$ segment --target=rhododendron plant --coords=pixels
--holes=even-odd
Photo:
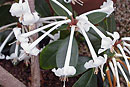
[[[11,61],[15,64],[20,61],[25,60],[29,60],[32,56],[36,56],[40,55],[40,67],[43,69],[52,69],[55,75],[59,77],[61,81],[64,81],[63,87],[67,87],[65,83],[68,79],[70,77],[76,76],[80,74],[82,75],[76,83],[72,87],[97,87],[96,78],[100,78],[102,82],[106,83],[108,84],[104,84],[104,87],[108,87],[108,85],[111,87],[120,87],[120,81],[119,79],[122,74],[126,82],[128,87],[130,87],[130,83],[129,79],[130,73],[130,65],[129,61],[130,57],[130,47],[129,40],[130,42],[130,37],[121,37],[119,33],[114,30],[110,31],[112,29],[105,30],[106,25],[102,25],[100,24],[106,22],[109,24],[107,21],[109,18],[113,20],[110,24],[114,24],[113,14],[112,14],[115,9],[114,4],[112,0],[108,0],[101,5],[99,9],[92,10],[76,16],[76,12],[72,9],[71,2],[73,5],[78,4],[81,6],[85,5],[83,0],[50,0],[48,4],[46,0],[36,0],[35,3],[36,10],[32,13],[28,0],[19,0],[19,2],[13,3],[9,11],[12,16],[13,16],[19,19],[14,21],[18,23],[11,24],[13,23],[0,27],[0,30],[4,30],[6,28],[11,28],[10,32],[11,33],[5,37],[4,40],[0,46],[0,59],[13,60]],[[82,42],[86,43],[87,48],[90,53],[91,57],[84,56],[79,55],[79,49],[78,45]],[[13,46],[14,50],[7,55],[1,52],[5,49],[11,49]],[[6,48],[6,45],[9,45],[8,41],[11,36],[14,36],[12,40],[9,48]],[[36,35],[38,33],[38,37],[34,40],[32,37]],[[47,5],[42,7],[38,6],[38,4],[43,5]],[[107,28],[111,28],[117,25],[113,25]],[[100,77],[97,77],[97,74],[100,74]],[[47,42],[45,38],[49,38]],[[42,1],[39,4],[38,1]],[[94,80],[96,83],[93,84]],[[45,41],[47,44],[44,44]]]

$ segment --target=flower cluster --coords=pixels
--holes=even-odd
[[[82,14],[74,18],[72,12],[71,12],[64,6],[56,0],[51,0],[65,11],[67,12],[70,17],[71,18],[69,18],[65,16],[56,16],[41,18],[39,17],[37,12],[31,12],[29,5],[28,0],[24,0],[26,1],[24,3],[23,0],[19,0],[19,3],[14,3],[11,8],[10,11],[11,15],[14,16],[19,17],[19,22],[22,23],[21,27],[15,27],[8,36],[0,47],[0,59],[4,59],[6,58],[7,60],[11,59],[18,60],[20,61],[25,59],[29,59],[31,54],[32,55],[37,56],[41,51],[41,49],[37,48],[38,43],[42,40],[48,35],[51,39],[49,43],[51,43],[54,41],[58,40],[60,36],[60,31],[54,35],[50,34],[52,32],[57,29],[61,26],[67,24],[68,24],[69,27],[71,32],[70,35],[68,46],[67,50],[66,57],[64,64],[64,66],[57,69],[56,68],[52,69],[52,72],[54,72],[56,76],[61,77],[63,77],[62,78],[64,82],[64,87],[65,87],[65,80],[66,82],[68,76],[76,75],[76,71],[75,67],[70,65],[71,55],[73,40],[75,32],[76,31],[78,32],[84,37],[90,51],[92,58],[92,59],[85,63],[84,66],[87,70],[91,68],[95,68],[95,73],[98,73],[96,69],[100,68],[103,80],[105,75],[103,71],[104,65],[106,64],[107,66],[106,73],[109,78],[109,73],[111,68],[111,70],[114,78],[117,83],[117,87],[120,87],[118,71],[118,67],[119,68],[123,75],[129,87],[130,85],[129,81],[127,76],[122,68],[121,64],[126,67],[126,68],[129,72],[129,76],[130,74],[130,65],[128,60],[129,58],[126,54],[126,53],[130,55],[130,44],[126,41],[130,41],[130,37],[128,37],[120,38],[120,35],[116,32],[112,33],[108,32],[106,33],[110,36],[109,37],[107,36],[98,29],[95,25],[90,22],[87,16],[88,15],[92,13],[98,12],[102,12],[107,14],[106,17],[109,17],[112,12],[114,11],[113,2],[112,0],[108,0],[104,2],[102,6],[100,6],[100,9],[93,10]],[[6,57],[1,53],[4,47],[13,33],[16,39],[16,44],[14,52],[10,56],[6,56]],[[88,36],[87,32],[91,31],[89,30],[92,29],[100,36],[101,40],[101,47],[98,51],[98,55],[96,52]],[[64,2],[68,3],[72,2],[73,4],[77,3],[83,6],[83,2],[80,0],[64,0]],[[42,35],[34,41],[32,41],[31,36],[41,31]],[[32,27],[35,22],[37,24],[37,28],[34,30],[30,31],[29,29],[30,25]],[[106,51],[107,51],[110,50],[110,53],[115,55],[109,57],[109,56]],[[121,57],[125,59],[126,64],[119,59]],[[112,84],[111,79],[108,79],[111,87],[112,87]],[[47,23],[43,27],[42,23]],[[45,29],[49,29],[46,32]],[[20,55],[19,53],[20,50]]]

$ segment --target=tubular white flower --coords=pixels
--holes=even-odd
[[[101,43],[101,49],[98,50],[98,54],[99,54],[107,50],[107,49],[111,49],[113,45],[112,40],[111,38],[107,37],[106,38],[102,38]]]
[[[113,56],[118,57],[123,57],[123,55],[121,54],[119,54],[115,52],[115,55]],[[125,56],[128,58],[130,58],[129,56]]]
[[[29,46],[30,50],[31,49],[37,45],[40,41],[50,33],[60,26],[66,23],[69,23],[70,21],[71,20],[68,20],[64,21],[60,23],[53,27],[40,37]]]
[[[90,30],[88,29],[91,27],[95,30],[93,31],[97,31],[96,32],[101,38],[105,38],[106,36],[96,27],[90,22],[89,21],[87,17],[88,16],[83,15],[79,15],[81,16],[75,18],[80,21],[77,23],[77,25],[80,29],[81,26],[86,32]],[[86,25],[86,26],[85,27],[85,25]],[[87,29],[84,29],[85,28]]]
[[[64,6],[56,0],[51,0],[55,3],[67,12],[69,16],[72,16],[72,13]]]
[[[101,49],[98,50],[98,54],[99,54],[107,50],[107,49],[111,49],[112,47],[115,43],[120,37],[119,33],[118,32],[114,32],[113,34],[109,32],[107,32],[107,34],[113,37],[113,41],[110,37],[106,37],[102,38],[101,45]]]
[[[106,61],[104,57],[100,56],[96,58],[94,62],[94,60],[90,60],[90,61],[85,63],[84,66],[86,69],[93,68],[95,67],[96,68],[105,63],[106,63]]]
[[[48,36],[52,39],[54,39],[54,36],[52,34],[48,34]],[[40,32],[45,33],[47,32],[43,30]]]
[[[21,36],[21,28],[16,28],[18,27],[14,28],[13,27],[13,31],[15,36],[18,41],[23,42],[28,42],[29,40],[29,39]]]
[[[126,56],[124,51],[120,44],[117,45],[117,46],[121,52],[123,56],[123,57],[125,60],[126,64],[128,68],[129,73],[130,75],[130,65],[128,59],[127,61],[127,56]]]
[[[44,26],[40,28],[34,30],[27,33],[22,34],[21,36],[26,37],[28,37],[36,33],[40,32],[40,31],[53,26],[62,22],[67,21],[65,20],[63,21],[55,22]],[[70,21],[72,20],[67,19]]]
[[[119,62],[117,62],[117,65],[118,67],[122,73],[127,83],[129,83],[129,81],[124,71]]]
[[[62,19],[66,20],[68,18],[65,16],[52,16],[50,17],[40,18],[39,21],[46,21],[51,20]]]
[[[35,23],[39,20],[39,17],[37,12],[33,12],[35,13],[25,13],[23,16],[23,20],[21,21],[23,25],[31,25]]]
[[[105,38],[106,36],[96,27],[90,22],[89,21],[90,26],[94,29],[101,38]]]
[[[121,37],[120,36],[118,32],[114,32],[113,34],[109,32],[107,32],[107,34],[113,37],[113,46],[116,41],[117,40]]]
[[[72,26],[71,28],[71,32],[70,36],[69,43],[67,51],[66,58],[64,66],[65,68],[68,67],[70,62],[71,55],[71,51],[72,47],[73,39],[75,28],[75,26]],[[67,69],[65,69],[65,70],[66,70]]]
[[[38,48],[34,47],[30,49],[30,47],[31,43],[25,42],[23,42],[20,44],[22,48],[23,48],[25,52],[31,55],[37,56],[39,54],[40,50]]]
[[[5,57],[6,56],[1,53],[6,44],[10,38],[13,33],[13,31],[11,32],[10,33],[4,41],[0,47],[0,59],[4,59]]]
[[[114,76],[116,77],[116,75],[114,67],[111,61],[110,60],[109,65],[110,67]]]
[[[81,29],[83,36],[84,36],[87,43],[92,56],[93,60],[95,61],[97,57],[96,53],[88,37],[86,33],[85,34],[85,30],[82,29],[82,26]]]
[[[126,51],[130,56],[130,51],[125,47],[123,48],[125,52]]]
[[[115,69],[116,79],[117,83],[117,87],[120,87],[120,84],[118,72],[116,60],[117,59],[113,58],[112,59]]]
[[[50,33],[63,24],[68,23],[71,21],[69,20],[65,20],[67,21],[62,21],[62,22],[53,27],[44,34],[41,36],[36,40],[32,43],[28,43],[28,42],[21,43],[22,48],[26,51],[26,53],[33,55],[38,55],[39,51],[40,52],[36,47],[37,44]],[[35,52],[36,52],[36,53],[35,54]]]
[[[85,63],[84,66],[86,69],[93,68],[93,67],[97,67],[105,63],[105,59],[101,56],[97,57],[96,53],[87,35],[85,32],[86,31],[81,28],[83,27],[80,27],[83,35],[84,36],[87,43],[92,56],[93,60],[89,60],[91,61]]]
[[[102,12],[108,14],[107,17],[114,11],[113,2],[112,0],[107,0],[107,2],[103,2],[105,3],[101,6],[100,7],[101,9],[94,10],[81,14],[84,15],[88,15],[95,12]]]
[[[15,3],[10,7],[12,8],[8,11],[10,12],[12,16],[21,17],[23,13],[22,6],[23,5],[19,3]]]
[[[81,28],[82,26],[82,30],[83,29],[87,32],[88,32],[91,26],[89,25],[87,16],[80,16],[75,18],[78,20],[77,26],[81,32],[80,26]]]
[[[52,68],[52,72],[54,72],[56,76],[60,77],[63,76],[70,76],[75,74],[76,73],[76,69],[72,66],[66,66],[68,67],[58,68],[56,71],[55,67],[53,70]],[[68,70],[65,70],[66,69]]]
[[[121,40],[126,41],[130,41],[130,37],[125,37],[121,38]]]
[[[129,47],[128,48],[130,51],[130,44],[129,44],[125,42],[123,42],[123,46]]]

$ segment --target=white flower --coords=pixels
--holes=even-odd
[[[81,25],[80,27],[81,32],[82,31],[83,36],[84,36],[89,48],[90,52],[92,56],[93,60],[89,60],[91,61],[85,63],[84,67],[87,69],[95,67],[97,67],[104,64],[106,61],[106,59],[100,56],[98,58],[95,51],[87,35],[85,32],[85,31],[82,27]]]
[[[21,46],[24,50],[25,52],[31,55],[37,56],[39,54],[40,50],[36,47],[30,48],[31,43],[25,42],[23,42],[22,41]]]
[[[33,12],[35,13],[25,13],[23,16],[23,20],[21,21],[23,25],[31,25],[35,23],[39,20],[39,17],[37,12]]]
[[[113,4],[114,4],[112,0],[107,0],[107,2],[104,2],[103,5],[100,6],[101,10],[102,8],[104,12],[108,14],[107,17],[114,11]]]
[[[130,37],[123,37],[122,40],[125,41],[130,41]]]
[[[16,28],[18,27],[14,28],[13,27],[13,31],[16,38],[19,42],[28,42],[29,40],[29,39],[21,36],[21,28]]]
[[[106,59],[104,57],[100,56],[99,57],[98,56],[94,62],[94,60],[90,60],[90,61],[85,63],[84,66],[86,69],[100,67],[98,66],[102,65],[106,63]]]
[[[107,14],[107,17],[114,11],[113,2],[112,0],[107,0],[107,2],[104,2],[102,6],[99,7],[102,9],[98,9],[87,12],[82,14],[83,15],[88,15],[95,12],[102,12]]]
[[[10,12],[12,16],[21,17],[23,13],[23,11],[22,7],[23,9],[22,4],[16,3],[14,3],[11,7],[10,11],[8,12]]]
[[[65,87],[65,83],[66,79],[67,76],[74,75],[76,73],[76,69],[72,66],[70,66],[70,64],[71,52],[73,40],[75,28],[77,26],[72,25],[71,28],[71,32],[70,36],[69,43],[66,55],[65,64],[64,62],[64,67],[62,68],[58,68],[57,70],[55,69],[51,70],[55,73],[55,75],[60,77],[63,76],[64,78],[64,83],[63,87]]]
[[[21,17],[25,14],[23,13],[25,13],[29,12],[30,14],[30,9],[28,3],[28,2],[29,1],[25,0],[25,2],[22,2],[22,0],[19,0],[19,3],[16,3],[12,4],[11,9],[10,7],[10,12],[12,16]]]
[[[91,26],[90,25],[88,22],[88,18],[85,16],[80,16],[76,18],[78,21],[77,26],[81,32],[80,28],[81,26],[83,30],[84,29],[87,33],[88,32]]]
[[[113,37],[113,41],[110,37],[106,37],[102,38],[101,45],[101,49],[99,49],[98,54],[99,54],[107,50],[107,49],[111,49],[112,47],[115,43],[120,37],[118,32],[114,32],[113,34],[109,32],[107,32],[107,34]]]
[[[81,15],[75,18],[78,20],[77,26],[80,30],[78,31],[81,31],[81,29],[84,29],[87,33],[89,30],[91,26],[93,30],[94,28],[94,30],[101,38],[105,38],[106,36],[96,27],[88,20],[87,16],[83,15]]]
[[[15,53],[13,53],[9,56],[6,56],[6,60],[15,59],[19,58],[18,57]]]
[[[11,32],[4,41],[0,47],[0,59],[4,59],[5,57],[6,56],[1,53],[6,44],[10,38],[13,33],[14,32]]]
[[[69,67],[64,68],[66,67],[60,68],[59,67],[56,71],[55,67],[53,70],[52,68],[52,72],[54,72],[56,76],[60,77],[63,76],[70,76],[75,74],[76,73],[76,69],[72,66],[67,66]]]

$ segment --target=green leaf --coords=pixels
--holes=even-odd
[[[98,12],[94,12],[96,13],[92,13],[88,15],[87,15],[90,22],[94,24],[97,24],[103,20],[107,15],[106,13]]]
[[[91,58],[84,56],[79,56],[78,61],[76,68],[76,72],[75,76],[79,75],[80,74],[81,74],[86,71],[85,66],[84,68],[84,64],[90,60]]]
[[[0,21],[1,19],[0,24],[0,26],[2,26],[6,24],[13,23],[11,22],[16,22],[16,20],[13,16],[12,18],[10,11],[9,13],[9,10],[11,6],[12,5],[4,5],[0,7],[0,12],[1,10],[0,17]]]
[[[65,12],[67,11],[64,11],[61,7],[56,4],[51,0],[50,1],[51,6],[57,15],[62,16],[70,16]],[[56,0],[59,2],[67,8],[72,12],[72,8],[70,4],[65,3],[64,0]]]
[[[47,0],[35,0],[35,8],[38,13],[43,17],[47,16],[51,16],[51,12],[48,4],[46,1]]]
[[[40,54],[40,65],[42,69],[51,69],[56,67],[56,55],[58,48],[62,41],[61,40],[57,40],[59,41],[56,41],[46,46],[46,48],[44,48],[42,52]]]
[[[113,15],[111,15],[111,16],[107,18],[103,21],[99,23],[100,26],[107,31],[112,32],[116,31],[116,23]]]
[[[60,68],[64,66],[65,58],[66,60],[66,55],[68,47],[69,39],[69,35],[67,38],[63,40],[59,48],[57,53],[56,58],[57,67]],[[77,65],[78,57],[78,47],[75,37],[73,40],[71,52],[71,56],[70,65],[72,66],[76,66]]]
[[[116,31],[116,23],[114,17],[114,15],[112,15],[107,19],[108,25],[108,31],[112,32]]]
[[[92,69],[88,71],[82,75],[79,79],[72,87],[97,87],[97,78],[95,74],[94,75],[94,70]]]

